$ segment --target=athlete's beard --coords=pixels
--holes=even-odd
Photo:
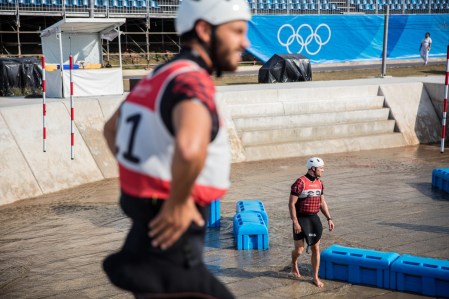
[[[216,60],[218,60],[216,63],[220,68],[223,71],[235,71],[238,66],[238,62],[235,66],[232,62],[232,58],[231,57],[236,54],[234,54],[235,50],[228,47],[223,47],[221,46],[226,44],[217,36],[216,39]],[[218,49],[223,49],[222,51],[218,52]]]

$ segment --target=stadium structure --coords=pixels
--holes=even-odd
[[[39,56],[42,52],[40,33],[45,29],[64,18],[126,18],[126,23],[119,29],[124,33],[121,40],[124,64],[142,65],[163,60],[179,50],[179,41],[174,29],[174,19],[180,0],[34,0],[0,0],[0,56],[4,57]],[[307,15],[356,14],[365,15],[385,14],[388,6],[390,14],[440,14],[449,13],[449,0],[248,0],[253,14],[258,15]],[[112,42],[103,41],[105,61],[114,63],[114,53],[118,53],[117,41]]]

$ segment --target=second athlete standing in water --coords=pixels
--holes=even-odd
[[[331,218],[325,198],[323,194],[324,187],[320,178],[324,171],[324,163],[322,159],[315,157],[307,160],[307,173],[296,180],[291,187],[289,206],[290,215],[293,222],[293,236],[295,249],[292,252],[292,272],[295,277],[300,277],[297,261],[299,257],[304,251],[304,238],[312,250],[311,260],[313,273],[313,281],[316,286],[320,288],[324,286],[318,276],[320,260],[320,252],[319,245],[323,229],[321,221],[317,214],[321,210],[327,219],[330,231],[334,230],[334,224]]]

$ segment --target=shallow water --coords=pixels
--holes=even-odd
[[[120,248],[130,223],[118,207],[118,179],[110,179],[0,207],[0,298],[131,298],[128,294],[110,285],[101,269],[103,257]],[[325,221],[321,250],[335,243],[343,245],[444,259],[449,259],[449,194],[431,187],[431,173],[434,168],[449,167],[449,152],[440,155],[437,145],[422,145],[414,147],[326,155],[322,156],[326,164],[323,178],[328,205],[336,226],[333,232],[328,232]],[[291,222],[288,210],[289,187],[297,177],[305,173],[305,157],[287,159],[234,164],[232,170],[232,188],[221,202],[221,228],[208,228],[204,258],[208,268],[224,282],[238,298],[296,298],[308,296],[332,298],[367,297],[410,298],[419,296],[325,280],[325,289],[318,289],[311,284],[310,255],[300,256],[300,271],[303,277],[295,280],[290,274],[290,253],[292,249]],[[266,251],[235,251],[232,229],[236,202],[242,199],[259,199],[263,201],[269,220],[270,249]]]

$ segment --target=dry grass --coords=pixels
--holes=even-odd
[[[381,67],[373,69],[358,69],[335,71],[319,71],[313,72],[313,81],[349,80],[354,79],[360,79],[378,77],[381,71]],[[431,76],[440,75],[444,76],[445,72],[445,64],[438,64],[440,65],[417,66],[404,66],[387,68],[386,75],[396,77],[425,76]],[[227,75],[220,78],[214,78],[216,85],[252,84],[258,84],[258,76],[257,75],[239,75],[237,76]]]

